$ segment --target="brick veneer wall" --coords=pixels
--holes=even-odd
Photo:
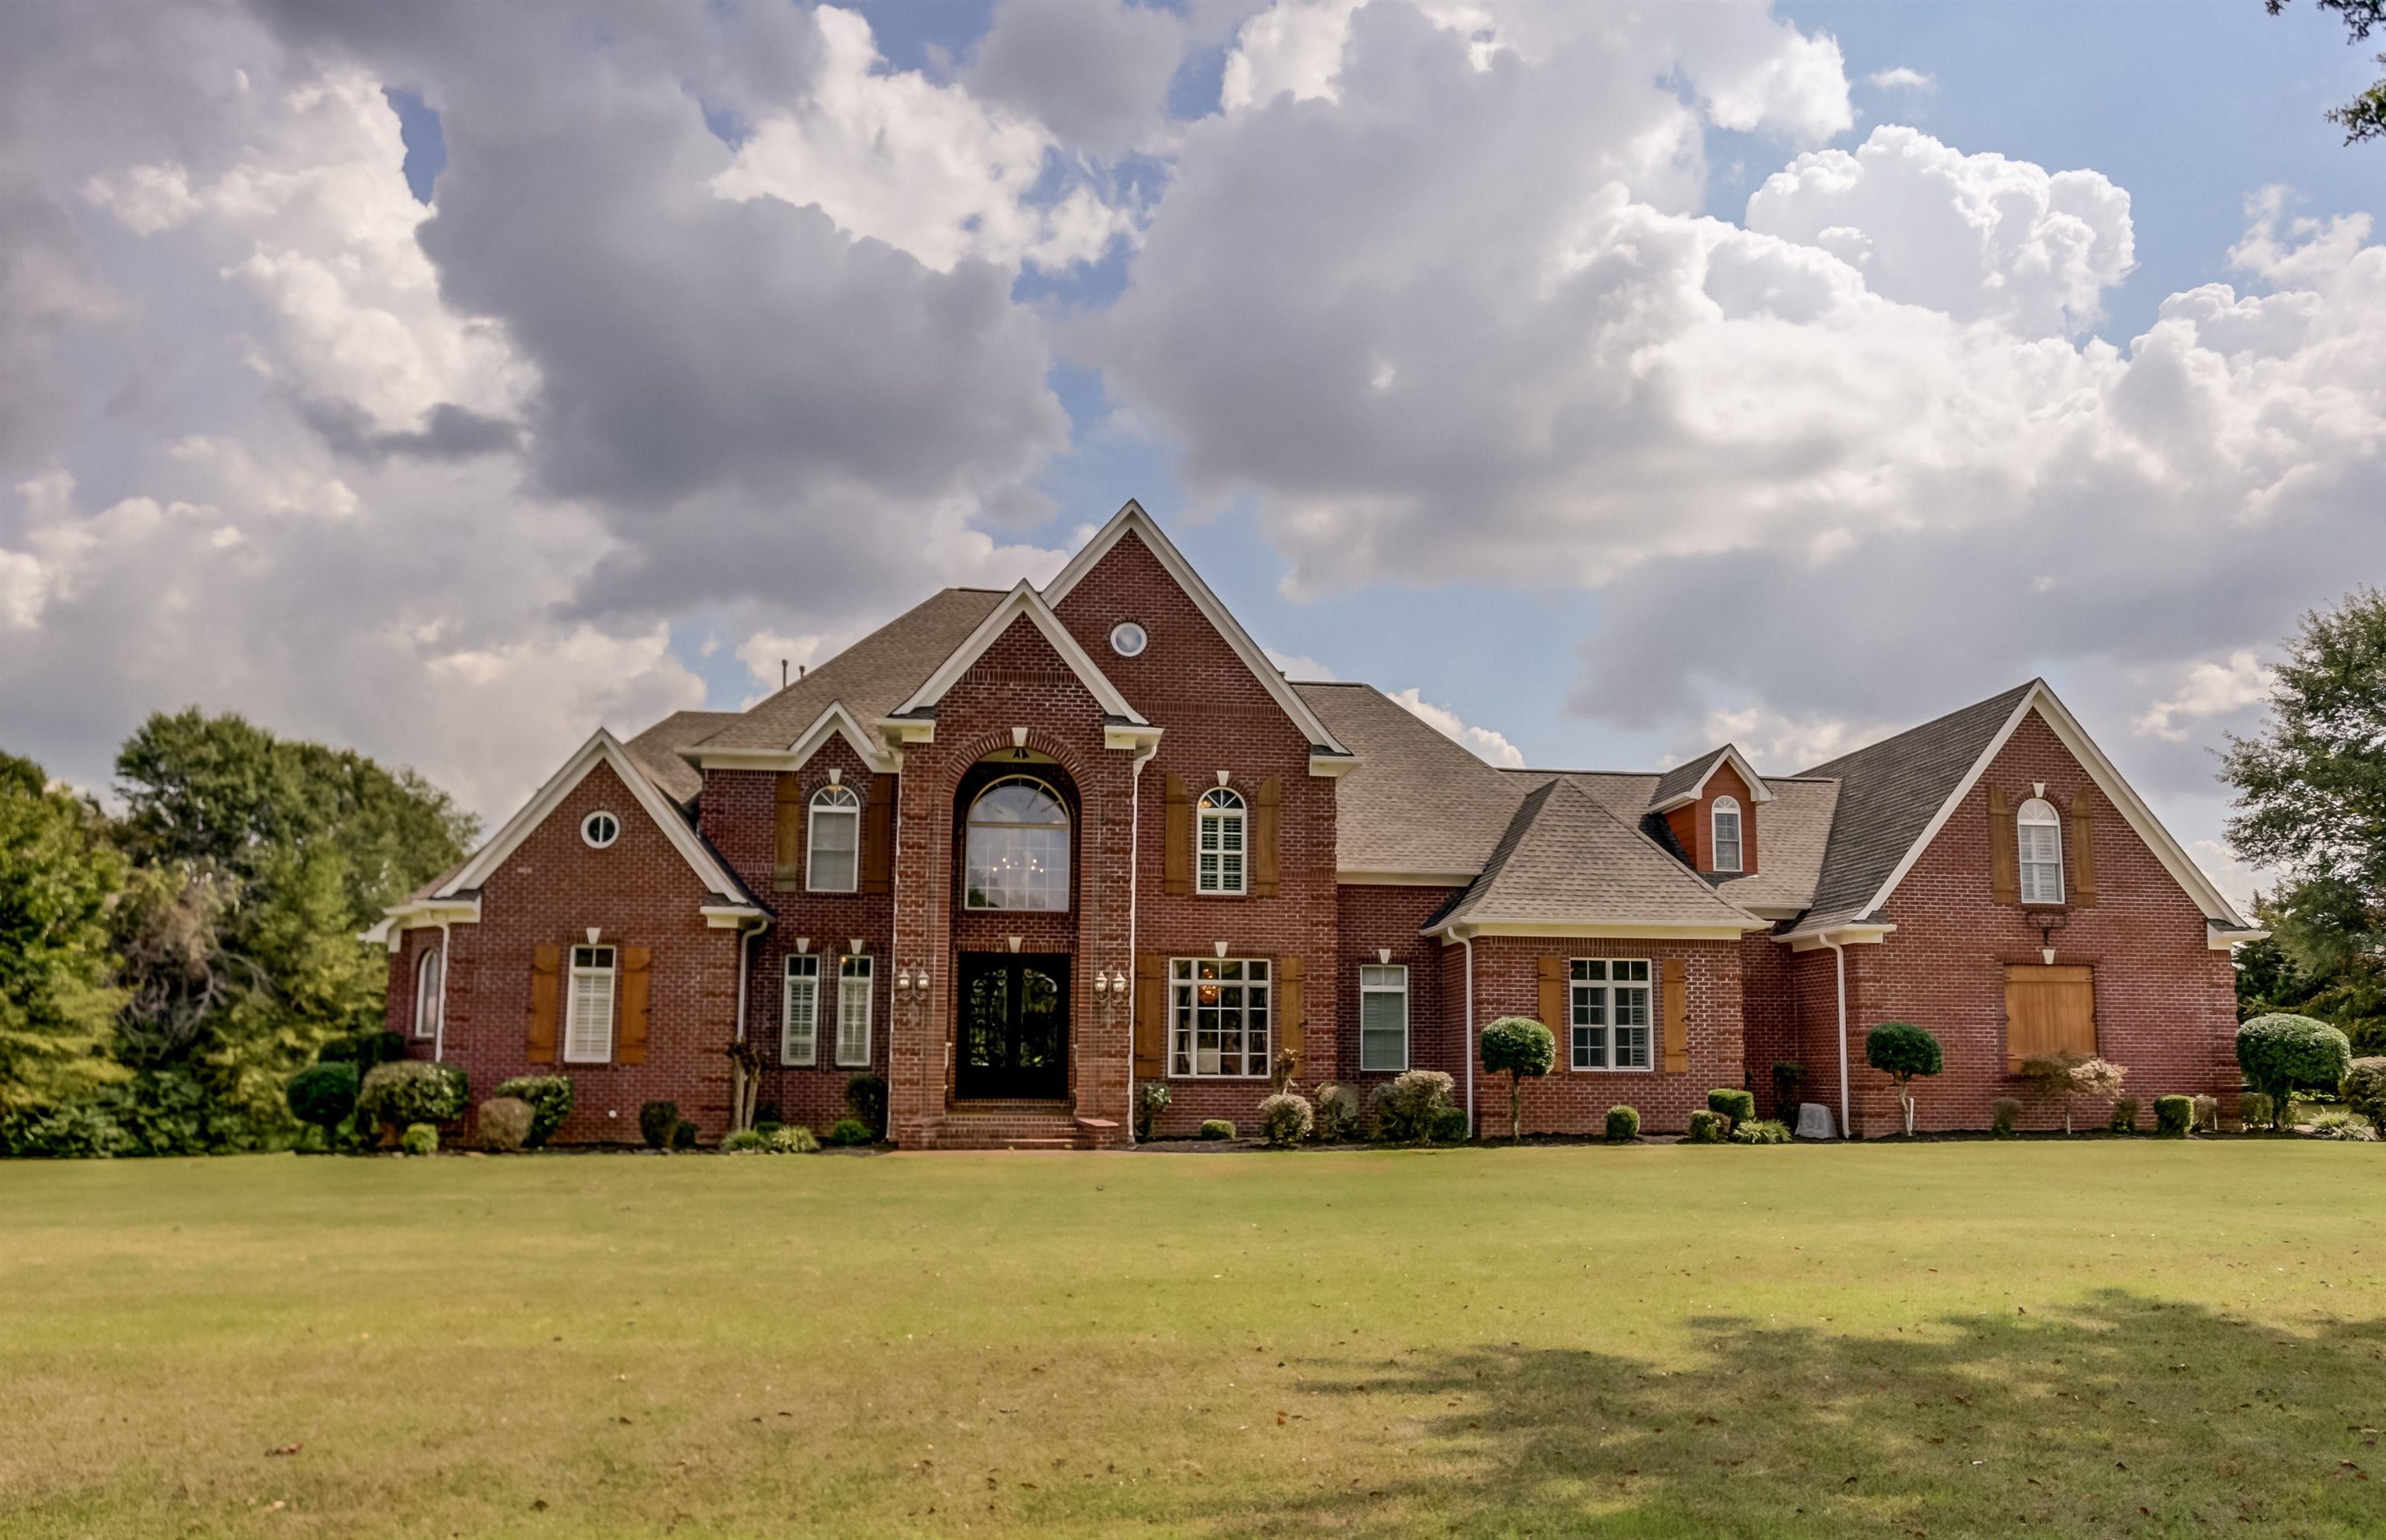
[[[638,1142],[638,1109],[647,1099],[672,1099],[711,1143],[725,1130],[728,1109],[726,1058],[735,991],[735,933],[708,928],[698,909],[707,897],[703,884],[609,765],[599,762],[485,882],[479,922],[453,925],[444,1058],[467,1070],[475,1103],[489,1097],[502,1080],[523,1073],[562,1073],[573,1080],[575,1108],[554,1138],[558,1144]],[[643,1063],[531,1065],[527,1058],[527,1026],[534,949],[543,943],[567,948],[584,942],[587,926],[599,926],[602,943],[651,949],[647,1044]],[[393,1031],[409,1028],[414,962],[421,948],[438,945],[436,929],[414,929],[393,958],[388,1021]],[[601,808],[618,817],[622,834],[607,850],[588,848],[578,832],[584,816]],[[559,1060],[566,977],[559,993],[558,1038]]]
[[[1338,922],[1341,954],[1334,984],[1337,1019],[1350,1024],[1331,1062],[1313,1058],[1302,1082],[1305,1090],[1332,1080],[1361,1088],[1362,1096],[1395,1072],[1367,1072],[1359,1068],[1360,969],[1378,964],[1379,948],[1390,948],[1390,962],[1409,969],[1409,1067],[1463,1074],[1463,1032],[1448,1006],[1463,1001],[1455,994],[1445,995],[1444,965],[1463,960],[1462,953],[1419,933],[1423,924],[1449,902],[1456,890],[1441,887],[1353,884],[1340,888]]]
[[[1798,1002],[1792,983],[1790,953],[1765,930],[1747,933],[1739,944],[1742,971],[1743,1051],[1745,1086],[1755,1094],[1763,1116],[1773,1117],[1781,1109],[1777,1105],[1772,1070],[1777,1062],[1802,1062]],[[1795,1093],[1798,1100],[1813,1099],[1810,1070]]]

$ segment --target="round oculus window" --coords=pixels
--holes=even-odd
[[[1111,630],[1109,638],[1113,650],[1122,657],[1134,657],[1142,654],[1147,648],[1149,640],[1148,633],[1140,624],[1133,621],[1122,621]]]
[[[615,843],[620,832],[619,820],[610,812],[597,811],[587,815],[581,826],[581,833],[584,842],[593,848],[603,849]]]

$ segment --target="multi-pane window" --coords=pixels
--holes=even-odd
[[[1264,1077],[1269,1071],[1271,965],[1267,960],[1237,958],[1176,958],[1171,964],[1171,1073],[1182,1076]]]
[[[615,948],[609,945],[580,945],[571,948],[563,1047],[563,1060],[574,1063],[604,1063],[611,1058],[614,1013]]]
[[[1743,870],[1740,807],[1735,798],[1727,795],[1717,797],[1713,804],[1712,870],[1717,872],[1738,872]]]
[[[864,955],[849,955],[839,960],[835,1060],[838,1067],[867,1067],[871,1060],[873,958]]]
[[[1576,1070],[1651,1070],[1651,966],[1646,959],[1574,959],[1571,964],[1571,1067]]]
[[[853,791],[839,784],[821,789],[811,799],[808,837],[809,862],[807,886],[815,892],[853,892],[857,885],[860,802]]]
[[[970,809],[966,833],[964,905],[968,909],[1062,911],[1069,907],[1070,821],[1066,807],[1049,786],[1033,778],[1016,775],[994,783],[976,797]]]
[[[1245,891],[1246,811],[1241,796],[1222,785],[1204,794],[1199,800],[1197,822],[1197,891],[1205,894],[1239,894]]]
[[[1400,1071],[1408,1069],[1408,978],[1405,965],[1365,965],[1361,968],[1360,993],[1361,1067],[1362,1071]]]
[[[817,1034],[819,995],[819,957],[808,954],[788,956],[785,959],[783,1002],[782,1063],[809,1067],[817,1063]]]
[[[430,1039],[437,1034],[441,1012],[442,955],[436,951],[425,951],[418,963],[414,1020],[414,1036]]]
[[[2025,904],[2059,904],[2063,902],[2063,879],[2059,817],[2054,808],[2044,799],[2035,797],[2024,803],[2016,814],[2018,846],[2020,900]]]

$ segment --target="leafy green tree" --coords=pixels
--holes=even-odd
[[[2386,78],[2382,78],[2349,103],[2329,110],[2324,117],[2346,131],[2346,144],[2386,136]],[[2314,0],[2317,10],[2337,12],[2346,25],[2348,45],[2365,43],[2374,29],[2386,24],[2386,0]],[[2284,11],[2288,0],[2265,0],[2268,14],[2275,16]],[[2386,54],[2380,54],[2377,62],[2386,67]]]
[[[125,996],[111,983],[110,909],[125,883],[125,862],[108,841],[105,819],[93,806],[50,785],[39,765],[0,750],[0,1118],[21,1117],[126,1076],[107,1055],[112,1025]]]
[[[1518,1017],[1502,1017],[1489,1023],[1482,1035],[1481,1053],[1483,1065],[1489,1073],[1508,1072],[1511,1080],[1511,1140],[1521,1138],[1521,1079],[1537,1078],[1550,1074],[1555,1061],[1555,1040],[1550,1029],[1538,1020]]]
[[[2332,611],[2306,614],[2277,670],[2269,720],[2258,737],[2231,739],[2222,776],[2238,793],[2228,833],[2241,859],[2281,871],[2283,883],[2256,907],[2277,939],[2277,953],[2248,951],[2241,962],[2255,974],[2250,984],[2264,1010],[2289,1005],[2338,1025],[2367,1051],[2386,1050],[2386,594],[2364,588]]]
[[[1865,1043],[1866,1064],[1889,1075],[1897,1087],[1906,1136],[1914,1133],[1915,1108],[1910,1087],[1914,1077],[1939,1075],[1943,1065],[1941,1045],[1932,1033],[1912,1023],[1892,1020],[1881,1023],[1869,1031]]]

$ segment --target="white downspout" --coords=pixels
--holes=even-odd
[[[760,921],[754,924],[741,927],[739,936],[739,952],[735,1031],[735,1042],[743,1043],[747,1039],[747,1022],[748,974],[750,964],[750,943],[760,933],[767,921]]]
[[[1843,943],[1832,940],[1827,935],[1822,941],[1834,951],[1837,1000],[1837,1024],[1840,1138],[1850,1138],[1850,1065],[1847,1036],[1848,1031],[1846,989]]]
[[[448,997],[448,983],[452,960],[450,946],[450,922],[444,918],[440,922],[441,942],[437,1025],[434,1033],[433,1062],[444,1062],[444,1042]]]
[[[1471,938],[1462,933],[1459,940],[1464,954],[1464,1047],[1466,1108],[1470,1139],[1476,1135],[1475,1050],[1473,968]]]
[[[1135,1142],[1136,1108],[1135,1063],[1133,1043],[1134,980],[1139,976],[1139,963],[1136,952],[1139,873],[1139,796],[1140,772],[1156,755],[1158,745],[1155,740],[1136,753],[1131,761],[1128,965],[1129,987],[1130,1050],[1126,1058],[1128,1071],[1128,1092],[1125,1104],[1128,1143]]]

